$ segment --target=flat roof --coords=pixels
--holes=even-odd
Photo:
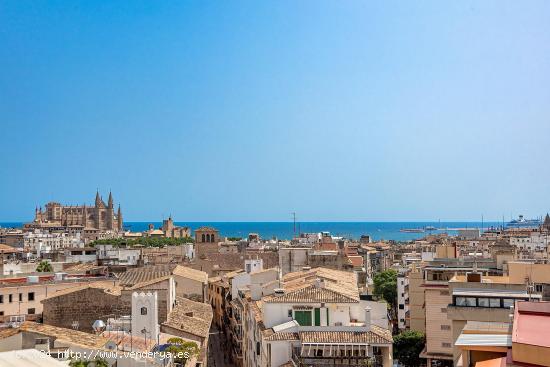
[[[528,298],[528,297],[540,299],[541,295],[537,294],[533,294],[529,295],[528,291],[520,290],[515,291],[507,289],[477,289],[459,288],[453,290],[453,296],[459,296],[488,297],[497,297],[520,298]]]
[[[487,346],[506,347],[510,347],[512,344],[512,336],[509,334],[468,334],[462,333],[457,339],[455,343],[456,346]]]

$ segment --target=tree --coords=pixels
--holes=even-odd
[[[375,275],[373,280],[374,284],[374,289],[373,294],[383,299],[390,304],[394,309],[397,302],[397,271],[390,269]]]
[[[49,262],[45,261],[41,261],[38,265],[36,269],[37,272],[51,272],[53,271],[53,267],[52,266]]]
[[[94,364],[94,367],[109,367],[109,365],[106,359],[98,357],[97,357],[93,360]]]
[[[71,359],[71,361],[69,363],[69,367],[89,367],[90,363],[90,361],[85,361],[81,360]]]
[[[166,352],[168,352],[174,355],[178,355],[181,357],[175,357],[173,361],[184,366],[188,358],[195,356],[199,354],[199,349],[196,343],[192,342],[187,342],[180,338],[171,338],[166,341],[171,345],[166,348]]]
[[[408,367],[417,366],[421,365],[422,359],[418,356],[424,348],[425,342],[425,335],[421,332],[409,330],[394,336],[394,342],[393,351],[394,359],[398,360],[402,364]]]

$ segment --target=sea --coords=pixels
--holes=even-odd
[[[429,234],[447,233],[451,235],[456,235],[459,228],[478,228],[483,231],[488,228],[502,226],[502,222],[438,222],[296,222],[296,225],[292,222],[174,222],[179,226],[187,226],[194,230],[203,226],[209,226],[218,229],[223,237],[247,237],[249,233],[257,233],[264,239],[276,238],[281,239],[292,239],[296,233],[308,233],[329,232],[334,236],[358,239],[363,235],[368,235],[374,240],[408,241],[421,238]],[[148,225],[152,224],[157,228],[161,227],[162,222],[124,222],[124,228],[136,232],[148,230]],[[7,228],[19,228],[24,224],[20,222],[0,222],[0,227]],[[401,229],[423,229],[434,226],[437,230],[426,230],[420,233],[402,232]]]

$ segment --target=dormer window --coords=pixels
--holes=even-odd
[[[141,310],[141,315],[147,315],[147,307],[142,307]]]

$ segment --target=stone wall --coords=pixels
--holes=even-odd
[[[131,299],[127,297],[123,297],[107,293],[102,289],[90,288],[86,288],[81,290],[50,298],[43,300],[43,323],[51,325],[66,328],[73,329],[73,322],[78,322],[78,330],[86,332],[93,332],[92,326],[95,320],[101,319],[105,322],[108,317],[118,317],[124,315],[130,315],[131,311]]]

